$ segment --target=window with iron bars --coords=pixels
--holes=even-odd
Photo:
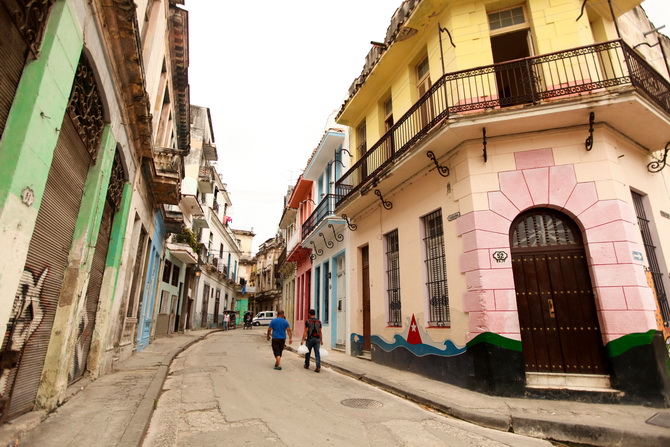
[[[385,235],[387,269],[386,267],[387,279],[388,311],[388,325],[395,327],[402,327],[401,312],[400,279],[399,252],[398,232],[397,229]]]
[[[638,193],[631,191],[632,196],[638,222],[649,266],[649,270],[653,279],[656,296],[663,320],[664,324],[667,328],[670,324],[670,307],[663,282],[663,275],[658,260],[650,226],[650,221],[646,216],[645,208],[642,195]]]
[[[422,218],[424,227],[425,258],[427,277],[427,285],[429,305],[429,319],[428,324],[431,326],[450,326],[449,302],[447,280],[442,218],[441,210],[436,210]]]

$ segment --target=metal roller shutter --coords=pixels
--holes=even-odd
[[[108,200],[105,205],[93,258],[89,282],[84,306],[79,321],[76,347],[72,360],[68,379],[71,383],[82,377],[85,371],[95,323],[99,299],[105,268],[109,244],[114,211]]]
[[[4,132],[6,122],[26,60],[28,52],[28,46],[16,28],[6,8],[0,5],[0,61],[2,61],[2,76],[0,76],[0,138]]]
[[[67,263],[91,157],[78,134],[70,117],[66,114],[48,178],[44,195],[29,248],[21,284],[15,298],[14,306],[3,348],[20,352],[18,367],[4,372],[0,387],[4,399],[10,398],[9,405],[2,414],[4,421],[32,410],[38,388],[58,303],[63,278]]]

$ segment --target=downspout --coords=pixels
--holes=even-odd
[[[621,36],[616,17],[614,13],[613,7],[612,4],[612,0],[608,0],[608,3],[611,14],[615,27],[617,34],[618,39],[621,39]]]

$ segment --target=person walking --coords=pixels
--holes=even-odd
[[[287,333],[289,338],[289,344],[292,344],[292,334],[290,325],[285,318],[285,314],[283,310],[280,310],[277,314],[276,318],[272,319],[269,325],[267,333],[267,340],[272,339],[272,348],[275,359],[275,363],[274,370],[281,370],[281,358],[285,345]]]
[[[228,312],[224,312],[223,321],[223,330],[226,331],[228,330],[229,320],[229,314]]]
[[[309,309],[309,317],[305,323],[305,329],[302,336],[301,345],[305,343],[308,350],[307,354],[305,354],[305,361],[304,368],[309,369],[311,351],[314,349],[314,353],[316,364],[315,372],[320,373],[320,348],[323,344],[322,329],[322,324],[320,320],[316,319],[314,309]]]

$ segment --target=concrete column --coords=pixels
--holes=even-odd
[[[108,332],[112,326],[113,315],[111,313],[113,304],[117,289],[117,283],[121,266],[123,249],[126,242],[130,240],[126,238],[126,230],[133,192],[131,184],[127,183],[124,186],[120,207],[113,220],[105,271],[101,288],[98,309],[96,320],[87,362],[87,369],[93,377],[98,377],[105,353],[108,336]]]
[[[85,301],[92,262],[104,208],[116,144],[109,125],[104,129],[97,161],[89,170],[84,188],[84,192],[75,229],[67,267],[65,271],[58,304],[36,401],[39,408],[54,409],[68,384],[68,374],[77,339],[78,322],[82,311],[85,312]]]

